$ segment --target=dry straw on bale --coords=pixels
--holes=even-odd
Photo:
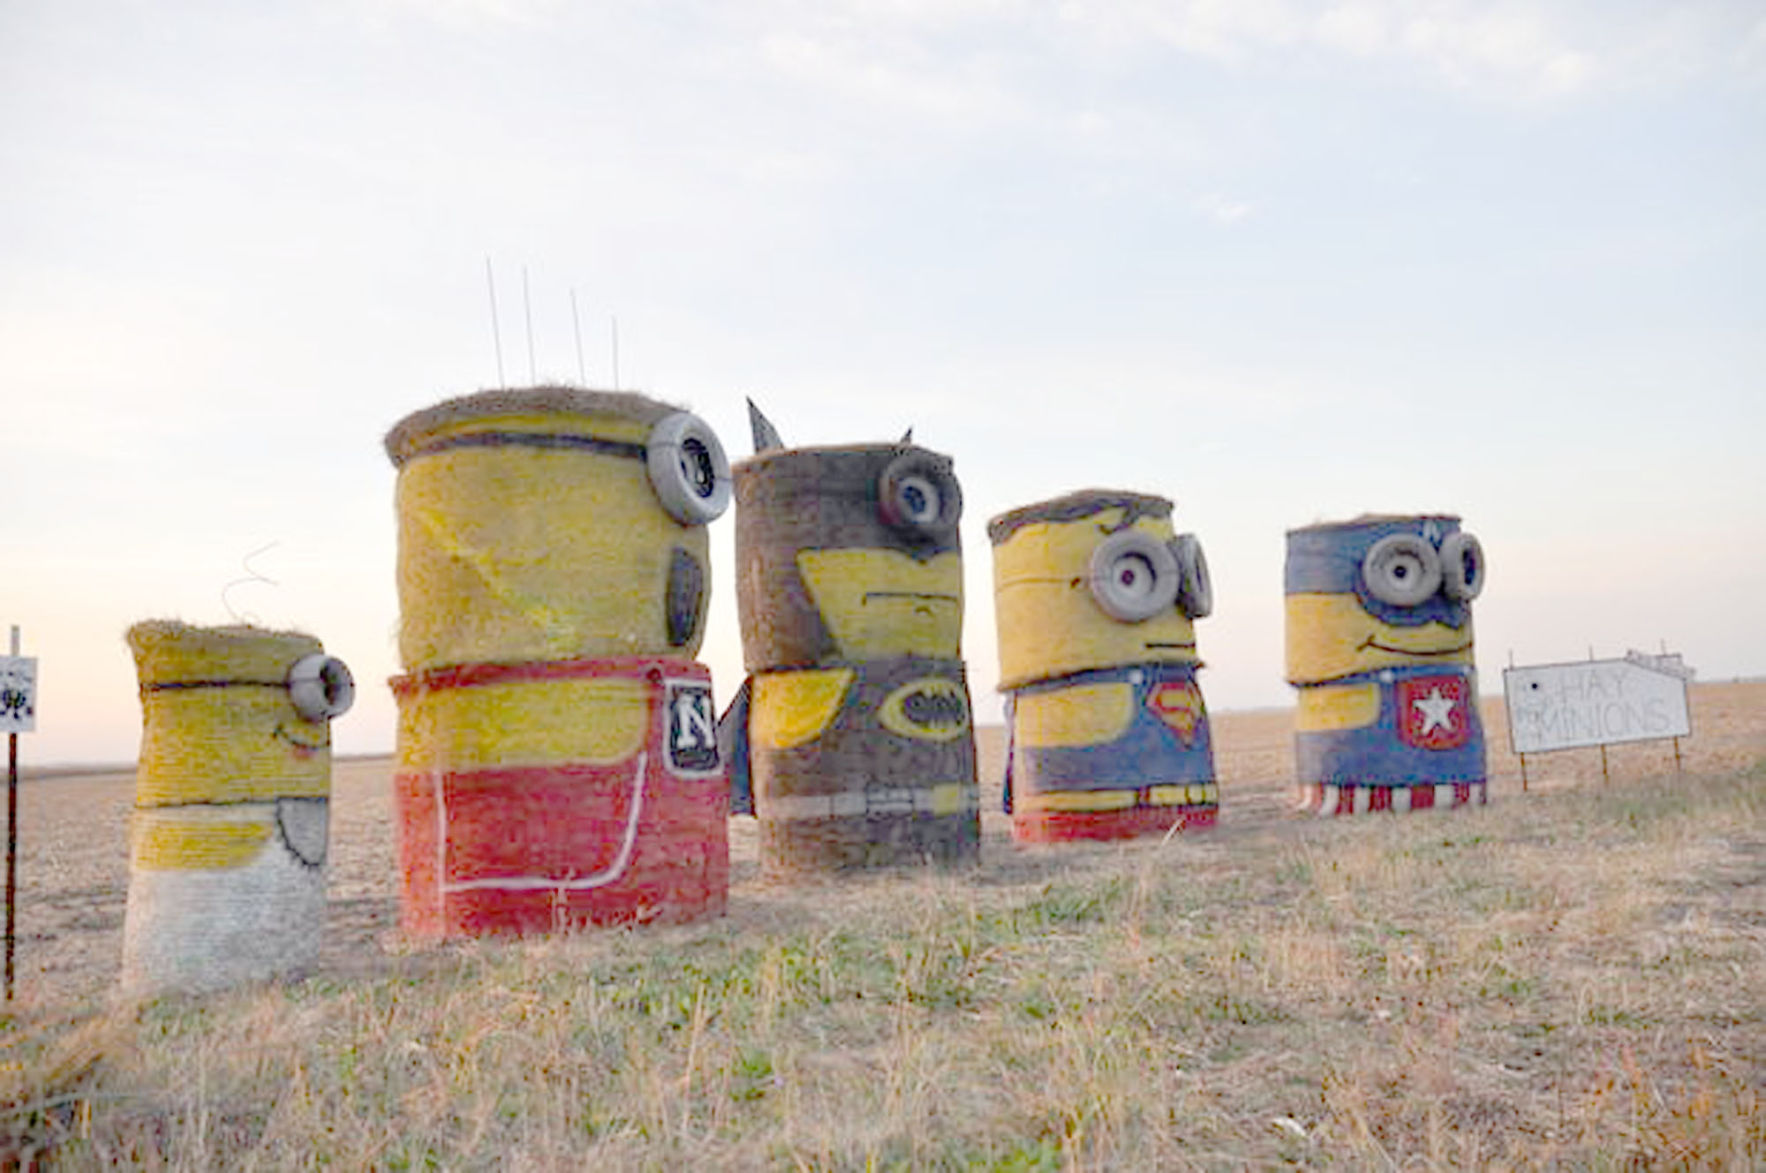
[[[732,717],[746,743],[764,864],[776,872],[818,871],[926,861],[965,863],[977,859],[979,836],[972,719],[960,647],[962,576],[957,522],[962,497],[948,457],[906,444],[768,450],[736,467],[738,599],[745,661],[752,675],[747,712]]]
[[[642,395],[553,387],[479,392],[446,401],[406,417],[386,437],[386,450],[398,469],[400,651],[407,673],[393,682],[400,709],[397,799],[400,823],[401,913],[405,930],[421,937],[536,932],[588,922],[689,919],[722,911],[728,884],[725,777],[717,761],[709,672],[691,659],[700,645],[709,586],[707,524],[727,502],[729,473],[716,438],[697,418]]]
[[[202,629],[173,621],[150,621],[132,627],[127,637],[137,662],[144,718],[131,837],[131,875],[125,926],[122,989],[136,995],[210,990],[249,980],[296,974],[316,960],[323,920],[330,775],[329,721],[303,715],[290,697],[289,672],[295,662],[323,653],[317,638],[242,626]]]

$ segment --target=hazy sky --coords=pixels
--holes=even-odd
[[[41,661],[39,730],[24,739],[25,763],[131,758],[140,732],[135,676],[121,633],[141,617],[302,627],[353,665],[361,696],[335,732],[345,752],[391,749],[395,627],[393,473],[379,441],[399,417],[439,399],[498,383],[484,261],[496,265],[506,382],[579,378],[570,296],[576,290],[589,384],[612,384],[611,320],[618,318],[620,385],[692,407],[739,457],[750,452],[743,395],[755,396],[792,444],[915,439],[954,457],[966,493],[967,653],[980,717],[998,715],[987,518],[1014,506],[1091,484],[1163,493],[1210,554],[1218,610],[1198,627],[1214,709],[1283,704],[1281,572],[1286,528],[1366,511],[1455,511],[1485,543],[1492,574],[1475,616],[1485,691],[1500,689],[1500,667],[1669,645],[1709,678],[1766,672],[1766,6],[1744,3],[1205,0],[1105,3],[817,0],[721,3],[327,0],[301,5],[0,0],[0,617]],[[740,681],[728,514],[713,527],[714,603],[706,650],[722,704]],[[534,365],[523,320],[522,269],[531,292]]]

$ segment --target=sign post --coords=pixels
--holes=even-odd
[[[1597,745],[1601,750],[1604,781],[1608,775],[1606,746],[1627,742],[1672,739],[1679,768],[1679,739],[1691,735],[1686,669],[1661,659],[1632,656],[1626,658],[1507,668],[1503,675],[1511,748],[1521,759],[1525,771],[1525,754]]]
[[[5,897],[4,996],[10,1002],[14,994],[16,922],[16,873],[18,806],[18,733],[34,731],[35,724],[36,659],[20,656],[20,630],[13,624],[10,635],[10,655],[0,658],[0,727],[8,736],[7,827]]]

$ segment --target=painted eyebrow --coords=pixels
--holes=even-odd
[[[413,451],[407,460],[455,449],[474,448],[522,447],[548,450],[575,450],[640,460],[647,459],[647,447],[641,443],[581,435],[503,431],[487,431],[470,433],[439,439]]]
[[[155,693],[165,691],[180,691],[204,689],[238,687],[258,687],[285,690],[288,682],[281,680],[274,681],[253,679],[201,679],[197,680],[153,682],[142,684],[139,689],[143,693]]]

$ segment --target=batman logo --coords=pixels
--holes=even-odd
[[[958,682],[944,678],[920,678],[898,688],[885,697],[879,712],[880,723],[891,732],[914,739],[947,742],[964,735],[970,730],[970,716],[965,690]]]

